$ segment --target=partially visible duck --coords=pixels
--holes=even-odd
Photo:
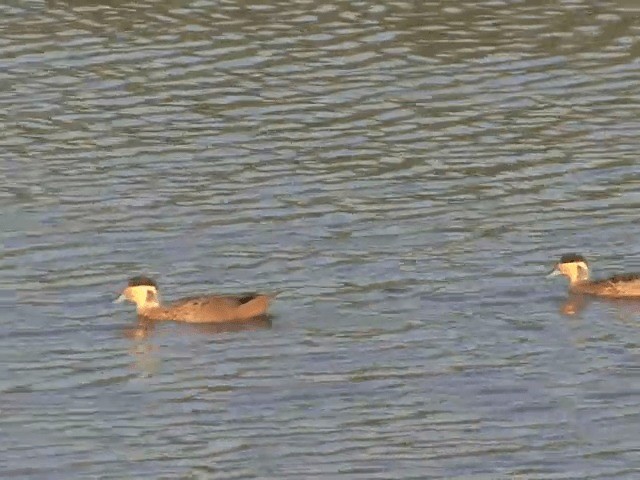
[[[149,320],[162,321],[173,321],[195,323],[208,323],[245,321],[266,315],[270,302],[276,295],[256,294],[251,294],[235,296],[212,295],[183,298],[166,305],[161,303],[156,282],[145,276],[139,276],[130,279],[127,286],[115,302],[129,301],[135,304],[139,317]]]
[[[636,273],[618,274],[606,279],[596,280],[590,280],[588,263],[582,255],[572,253],[563,255],[552,271],[548,276],[565,275],[569,280],[569,290],[573,293],[599,296],[620,298],[625,297],[640,297],[640,274]]]

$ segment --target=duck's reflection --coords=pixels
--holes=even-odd
[[[562,304],[560,308],[560,313],[567,316],[571,316],[576,315],[580,313],[586,309],[591,302],[592,299],[587,296],[578,294],[574,294],[570,293],[566,300]]]
[[[570,293],[566,300],[562,304],[559,309],[561,314],[568,316],[574,316],[582,313],[587,310],[594,301],[602,302],[613,306],[623,314],[640,314],[640,298],[623,298],[601,297],[596,297],[574,293]]]
[[[223,333],[260,330],[272,328],[272,321],[270,315],[262,315],[248,320],[227,322],[201,323],[176,323],[175,327],[185,334],[195,334],[213,335]],[[125,337],[133,340],[141,340],[146,339],[154,334],[158,325],[166,322],[159,322],[142,318],[139,318],[135,327],[125,329],[124,334]]]
[[[133,341],[130,351],[134,358],[134,368],[140,371],[146,376],[152,376],[158,372],[161,364],[160,347],[151,341],[160,323],[167,324],[163,322],[158,322],[145,319],[139,319],[136,325],[123,331],[125,337]],[[270,329],[273,325],[270,316],[266,315],[240,322],[212,323],[197,324],[179,323],[174,324],[175,328],[172,333],[178,332],[185,335],[215,335],[223,333]]]

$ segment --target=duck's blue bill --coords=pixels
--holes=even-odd
[[[554,277],[560,275],[562,275],[562,272],[556,268],[554,268],[554,270],[547,275],[547,278]]]
[[[115,299],[113,303],[120,303],[126,300],[126,299],[124,295],[125,294],[121,294],[117,299]]]

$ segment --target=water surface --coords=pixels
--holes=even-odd
[[[639,307],[633,303],[593,302],[574,315],[562,315],[567,285],[543,277],[562,253],[575,250],[587,256],[598,275],[640,268],[637,248],[638,173],[640,10],[632,1],[323,2],[104,2],[48,0],[0,5],[0,236],[3,246],[0,256],[0,470],[3,478],[391,478],[538,479],[636,478],[640,463]],[[274,305],[271,327],[232,331],[167,324],[133,338],[134,311],[111,303],[129,276],[144,272],[157,278],[166,299],[202,292],[283,291]]]

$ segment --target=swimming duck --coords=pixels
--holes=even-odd
[[[573,293],[593,295],[607,297],[640,297],[640,274],[633,273],[625,274],[618,274],[606,279],[594,280],[589,280],[589,269],[587,261],[582,255],[576,254],[564,254],[554,268],[554,270],[547,276],[565,275],[569,280],[569,290]]]
[[[245,321],[261,316],[266,315],[270,302],[276,295],[252,294],[237,296],[227,296],[213,295],[182,298],[170,304],[164,305],[160,302],[157,284],[147,276],[139,276],[130,279],[127,286],[115,302],[129,301],[136,304],[138,315],[143,319],[162,321],[177,321],[195,323],[204,323]]]

